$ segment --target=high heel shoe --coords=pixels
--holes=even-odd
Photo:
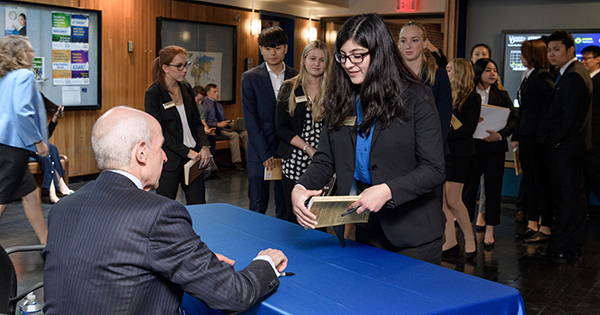
[[[466,252],[465,250],[465,257],[467,260],[471,260],[475,258],[477,254],[477,250],[472,251],[474,252]]]
[[[488,250],[492,250],[494,248],[495,242],[484,242],[485,248],[483,249],[490,251]]]
[[[442,256],[443,258],[452,257],[458,257],[460,249],[460,245],[458,244],[456,244],[456,245],[446,250],[443,250],[442,252]]]

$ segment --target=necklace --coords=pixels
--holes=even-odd
[[[177,94],[175,94],[170,91],[167,92],[170,94],[170,95],[176,106],[179,105],[179,104],[178,99],[179,101],[179,95]]]

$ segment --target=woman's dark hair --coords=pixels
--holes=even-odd
[[[521,52],[522,56],[527,62],[530,68],[548,68],[550,64],[547,55],[547,47],[545,43],[542,39],[538,39],[534,40],[528,40],[523,42],[521,48]]]
[[[422,84],[403,61],[393,36],[379,15],[372,13],[354,16],[345,22],[338,32],[334,52],[339,53],[342,46],[349,40],[353,40],[356,44],[369,50],[370,64],[363,83],[359,85],[354,85],[340,63],[334,61],[328,82],[324,102],[326,114],[330,129],[337,129],[343,125],[343,120],[351,115],[356,105],[356,95],[359,95],[361,108],[365,118],[358,127],[360,132],[367,132],[377,118],[382,124],[382,128],[387,127],[396,116],[405,121],[406,117],[402,94],[410,84]]]
[[[170,64],[174,57],[180,54],[186,55],[187,50],[181,47],[173,45],[169,46],[165,47],[159,51],[159,55],[154,61],[152,67],[152,78],[153,84],[159,83],[163,88],[168,89],[165,82],[165,74],[161,66],[165,64]]]
[[[476,87],[481,81],[481,76],[485,70],[486,66],[487,67],[488,63],[493,63],[497,70],[498,68],[497,63],[491,59],[489,58],[482,58],[478,60],[477,60],[473,66],[474,74],[474,82]],[[498,81],[496,80],[495,85]]]
[[[480,43],[472,47],[470,55],[471,58],[471,60],[475,49],[478,47],[482,47],[486,48],[488,52],[489,58],[491,58],[492,53],[490,47],[487,45],[483,43]]]
[[[23,17],[23,18],[26,22],[27,19],[25,14],[24,13],[20,13],[19,16]]]

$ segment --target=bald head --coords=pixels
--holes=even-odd
[[[153,117],[146,113],[129,107],[119,106],[108,111],[97,120],[92,131],[92,147],[96,158],[98,169],[103,170],[109,169],[128,170],[131,168],[133,151],[139,143],[143,142],[149,145],[156,136],[161,134],[160,124]]]

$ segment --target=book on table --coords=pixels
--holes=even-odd
[[[306,208],[316,216],[316,220],[318,223],[317,228],[322,227],[341,225],[349,223],[366,223],[368,220],[370,212],[366,211],[360,214],[355,212],[342,216],[342,215],[349,211],[349,206],[360,198],[360,196],[313,196],[310,200]]]
[[[184,166],[184,181],[185,185],[189,185],[191,183],[199,176],[204,172],[206,168],[205,167],[203,168],[201,163],[201,159],[200,159],[194,163],[193,160],[189,160]],[[207,165],[209,164],[208,162]]]

